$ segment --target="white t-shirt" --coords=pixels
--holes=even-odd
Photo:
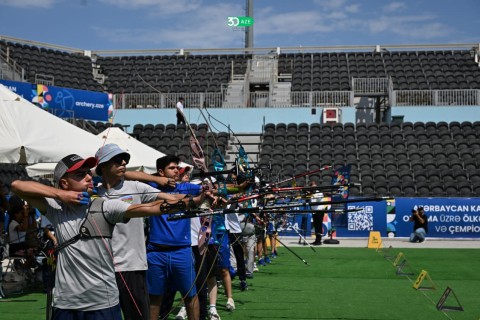
[[[148,268],[145,243],[144,226],[143,218],[133,218],[127,223],[120,223],[116,225],[113,233],[112,242],[113,251],[115,259],[116,272],[125,271],[147,270]],[[129,204],[135,204],[148,203],[157,200],[157,196],[160,191],[144,183],[136,181],[126,181],[124,180],[115,187],[107,190],[101,185],[98,189],[98,195],[106,199],[117,199]]]
[[[20,231],[16,228],[20,225],[16,220],[12,220],[9,225],[9,242],[12,243],[18,243],[25,242],[26,240],[26,232],[24,231]]]
[[[200,217],[195,217],[190,219],[191,231],[191,246],[198,246],[198,240],[201,227]]]
[[[177,111],[183,114],[183,111],[184,107],[182,103],[183,102],[178,101],[176,105],[176,107]]]
[[[227,230],[229,230],[229,232],[234,234],[238,234],[242,232],[242,227],[241,229],[240,221],[239,217],[237,213],[228,213],[230,214],[225,214],[225,225]]]
[[[58,252],[54,297],[54,308],[90,311],[113,307],[119,303],[118,291],[115,277],[113,260],[111,255],[112,247],[110,238],[83,238],[67,246]],[[88,206],[70,206],[50,198],[46,198],[48,206],[45,215],[52,223],[55,229],[59,245],[76,236],[87,214]],[[103,202],[104,217],[109,223],[114,224],[125,221],[124,214],[130,205],[117,199]]]

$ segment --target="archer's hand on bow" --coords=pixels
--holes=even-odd
[[[199,195],[192,198],[193,201],[197,207],[200,207],[207,198],[206,193],[202,191]],[[192,209],[191,207],[190,209]]]
[[[156,177],[154,182],[155,182],[162,187],[174,187],[176,186],[176,182],[175,179],[171,178],[163,177]]]
[[[87,192],[81,192],[66,190],[62,190],[62,191],[59,195],[60,201],[61,201],[66,204],[73,205],[85,205],[89,204],[90,200],[90,194]]]

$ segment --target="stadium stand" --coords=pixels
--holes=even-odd
[[[401,49],[337,52],[301,52],[266,54],[217,52],[210,54],[189,52],[141,53],[134,55],[111,54],[54,46],[49,47],[30,41],[24,43],[3,37],[0,41],[2,66],[12,65],[24,75],[22,81],[86,90],[129,94],[117,106],[121,108],[172,108],[180,95],[188,94],[192,107],[270,107],[285,106],[302,107],[334,105],[355,106],[352,97],[373,96],[388,97],[389,103],[399,106],[446,105],[479,105],[480,73],[478,62],[478,50],[456,48],[419,50]],[[468,196],[480,194],[480,145],[479,140],[480,122],[395,122],[391,123],[338,123],[334,124],[306,123],[267,123],[260,135],[260,149],[258,153],[258,164],[271,165],[274,177],[286,176],[325,165],[341,166],[347,163],[352,164],[352,179],[363,186],[352,188],[352,194],[363,195],[424,196]],[[178,154],[185,162],[191,160],[188,139],[189,133],[185,127],[172,124],[137,124],[132,129],[132,136],[159,151]],[[208,160],[216,142],[226,160],[234,151],[231,134],[224,132],[210,133],[206,124],[193,124]],[[71,122],[96,135],[109,127],[108,123],[77,120]],[[26,173],[8,167],[0,167],[2,181],[9,183],[14,176],[25,177]],[[314,175],[303,182],[313,180],[328,184],[331,177],[327,175]]]
[[[413,124],[406,122],[399,130],[397,125],[390,126],[386,124],[366,126],[347,123],[343,125],[337,124],[312,125],[310,129],[306,155],[300,151],[305,143],[305,135],[298,130],[296,143],[290,138],[288,143],[283,138],[284,128],[294,128],[295,124],[277,124],[280,134],[271,131],[275,125],[271,123],[264,125],[270,130],[265,135],[261,146],[260,163],[268,163],[271,159],[275,160],[276,170],[275,175],[281,175],[283,170],[290,172],[297,163],[306,163],[310,169],[319,165],[339,165],[352,164],[352,182],[362,183],[360,188],[353,188],[354,194],[366,196],[376,195],[381,196],[444,196],[457,197],[477,195],[480,183],[480,172],[477,168],[480,150],[478,146],[478,132],[474,133],[470,128],[476,127],[477,123],[465,122],[461,124],[453,122],[446,127],[444,123],[428,123],[418,122]],[[426,139],[419,143],[414,134],[413,139],[409,139],[415,131],[419,134],[427,126],[432,135],[439,130],[443,132],[445,144],[440,148],[433,148],[439,141]],[[372,143],[369,138],[380,130],[387,132],[396,131],[396,145],[392,147],[390,135],[385,135],[383,140]],[[320,150],[316,139],[318,131],[323,132],[322,138],[330,137],[329,132],[335,132],[339,140],[333,143],[334,150],[329,142],[323,141]],[[351,133],[353,127],[356,140],[350,147],[345,140],[345,130]],[[294,152],[284,151],[288,144],[294,146]],[[331,183],[328,177],[320,181],[325,184]],[[289,130],[289,137],[295,137],[293,130]],[[469,139],[463,138],[467,132],[471,135]],[[276,149],[272,151],[272,143]],[[311,179],[318,181],[315,176]],[[475,159],[472,154],[478,155]]]
[[[0,48],[9,61],[24,69],[25,80],[34,83],[41,83],[85,90],[135,94],[170,93],[227,93],[235,79],[246,80],[251,83],[267,83],[273,87],[269,104],[274,106],[277,102],[299,104],[305,103],[305,98],[297,93],[314,92],[360,91],[352,80],[356,79],[360,86],[362,79],[377,79],[383,88],[390,78],[394,90],[437,90],[480,89],[480,69],[470,50],[434,50],[400,51],[281,53],[276,55],[232,54],[195,54],[191,53],[175,54],[108,56],[93,52],[89,56],[82,50],[59,47],[55,49],[16,42],[0,40]],[[248,100],[257,106],[261,105],[264,92],[250,92],[253,96]],[[217,99],[205,99],[203,102],[219,108]],[[321,104],[325,98],[321,95],[314,95],[314,100]],[[291,97],[279,99],[285,90],[292,93]],[[278,87],[285,82],[290,82],[290,86]]]
[[[53,85],[91,91],[104,91],[102,85],[95,81],[92,72],[92,62],[90,57],[84,55],[82,50],[77,53],[72,53],[24,44],[8,42],[1,40],[0,47],[3,51],[8,52],[8,58],[12,60],[17,65],[22,67],[25,71],[26,76],[24,80],[29,82],[49,85]]]

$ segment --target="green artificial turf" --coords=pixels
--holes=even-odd
[[[268,265],[260,268],[260,272],[256,273],[254,279],[249,280],[249,291],[240,292],[238,278],[233,281],[236,310],[230,314],[225,308],[226,298],[219,293],[217,307],[222,319],[369,319],[416,319],[420,320],[449,319],[480,319],[480,274],[478,270],[480,259],[480,250],[472,249],[391,249],[389,253],[394,259],[401,251],[406,259],[406,263],[400,271],[413,272],[412,276],[398,275],[392,260],[384,257],[384,253],[365,248],[343,248],[324,245],[313,252],[309,247],[290,248],[310,264],[306,266],[302,261],[284,248],[278,248],[279,256]],[[0,318],[5,320],[44,319],[45,306],[45,296],[38,293],[31,293],[10,299],[6,302],[0,302]],[[412,286],[417,277],[422,270],[426,270],[437,288],[436,290],[415,290]],[[436,305],[448,285],[454,291],[445,302],[445,306],[458,306],[454,293],[465,311],[438,311]],[[421,285],[427,286],[431,284],[426,278]],[[176,308],[168,319],[175,319]]]

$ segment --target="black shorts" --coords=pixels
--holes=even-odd
[[[266,239],[265,235],[266,231],[266,229],[264,228],[255,227],[255,235],[257,239],[257,243],[258,242],[262,241]]]
[[[139,270],[133,271],[120,272],[115,273],[119,293],[120,305],[126,319],[149,319],[149,297],[146,280],[146,270]],[[135,303],[131,300],[135,298]],[[140,309],[141,314],[138,313]]]

